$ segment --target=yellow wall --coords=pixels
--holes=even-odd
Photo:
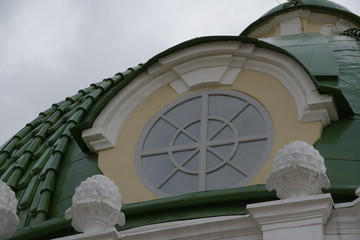
[[[278,80],[266,74],[247,70],[243,70],[233,85],[229,87],[221,87],[221,89],[233,89],[247,94],[253,97],[263,104],[272,119],[274,130],[274,135],[273,144],[269,159],[258,173],[247,185],[260,184],[265,183],[266,177],[270,174],[272,166],[272,161],[278,150],[286,144],[296,140],[302,140],[312,144],[316,142],[320,136],[322,128],[322,122],[304,123],[299,122],[295,103],[288,91]],[[99,166],[103,173],[112,179],[118,186],[122,195],[124,203],[129,203],[150,200],[156,198],[143,184],[137,174],[135,167],[134,158],[135,148],[139,137],[144,127],[151,118],[166,105],[183,96],[191,92],[188,92],[180,95],[176,94],[172,88],[165,86],[158,90],[130,114],[119,134],[115,148],[102,151],[99,154]]]

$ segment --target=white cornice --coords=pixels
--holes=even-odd
[[[262,239],[262,233],[258,228],[256,223],[251,219],[249,215],[244,215],[240,216],[226,216],[196,219],[192,220],[176,221],[149,225],[121,231],[117,232],[115,228],[111,228],[93,233],[85,233],[57,239],[58,240],[124,240],[181,240],[196,240],[235,239],[239,240],[254,239]]]
[[[360,232],[359,217],[360,209],[359,198],[352,202],[334,205],[330,193],[283,200],[279,200],[246,205],[249,213],[245,215],[224,216],[204,218],[167,222],[142,226],[126,230],[118,231],[114,228],[109,228],[94,232],[78,234],[56,239],[60,240],[153,240],[193,240],[226,239],[249,240],[274,239],[278,240],[287,239],[314,239],[318,240],[323,239],[327,240],[344,239],[348,240],[359,239]]]
[[[302,122],[322,121],[325,126],[333,120],[337,120],[337,114],[335,105],[331,96],[320,95],[315,85],[306,71],[290,57],[271,50],[256,47],[252,44],[243,44],[238,42],[224,41],[225,42],[206,43],[197,45],[174,53],[160,59],[143,73],[138,76],[127,86],[118,93],[101,112],[91,128],[83,131],[82,136],[88,147],[95,152],[115,146],[118,134],[128,115],[158,89],[169,84],[178,94],[208,86],[228,86],[232,84],[243,69],[247,69],[262,72],[272,76],[277,79],[287,88],[297,105],[298,118]]]

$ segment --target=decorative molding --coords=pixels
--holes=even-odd
[[[347,239],[359,239],[360,233],[360,200],[359,193],[360,187],[355,191],[355,195],[359,197],[351,202],[335,204],[333,212],[325,228],[326,235],[333,236],[335,240],[337,236],[347,236]]]
[[[8,238],[12,236],[15,232],[19,223],[19,221],[18,217],[16,213],[18,201],[17,200],[14,193],[9,186],[7,186],[4,182],[0,181],[0,238]]]
[[[281,199],[293,198],[297,197],[314,195],[322,193],[321,188],[330,188],[330,182],[326,174],[326,168],[324,164],[324,159],[317,150],[305,142],[301,141],[296,141],[284,146],[284,147],[280,150],[275,158],[272,172],[266,181],[266,188],[271,191],[271,190],[275,189],[278,197]]]
[[[84,233],[57,239],[55,240],[126,240],[186,240],[204,240],[227,239],[247,240],[250,239],[257,240],[262,239],[262,233],[255,222],[251,218],[249,215],[243,215],[239,216],[227,216],[204,218],[180,221],[168,222],[143,226],[117,232],[115,228],[111,228],[96,232],[88,233]]]
[[[118,189],[113,182],[108,177],[101,175],[96,175],[86,179],[76,188],[74,196],[72,198],[73,206],[66,211],[65,216],[66,219],[72,219],[72,225],[76,231],[85,233],[99,231],[108,228],[110,228],[117,224],[121,226],[125,224],[125,215],[120,211],[121,207],[121,196]]]
[[[78,234],[60,238],[55,239],[57,240],[119,240],[118,233],[117,229],[113,227],[111,228],[109,228],[94,232],[90,232]]]
[[[317,195],[267,202],[247,205],[247,209],[252,217],[258,224],[263,233],[263,239],[272,240],[280,240],[284,239],[301,240],[305,239],[310,240],[318,240],[325,239],[323,227],[326,224],[331,213],[334,205],[330,194],[324,194],[320,195]]]
[[[123,230],[118,232],[115,228],[109,228],[93,232],[78,234],[57,239],[55,240],[157,240],[161,239],[172,240],[178,239],[195,240],[233,239],[242,240],[258,240],[262,239],[273,240],[286,240],[290,239],[295,240],[312,239],[317,240],[324,239],[328,240],[343,239],[350,240],[359,239],[360,231],[360,198],[348,203],[334,204],[330,194],[317,195],[281,200],[246,205],[249,214],[243,215],[202,218],[154,224]]]
[[[149,67],[146,72],[142,73],[116,95],[103,110],[93,124],[92,128],[83,131],[82,136],[88,147],[95,152],[115,146],[118,134],[129,114],[158,89],[166,85],[171,86],[177,94],[208,86],[228,86],[232,84],[243,69],[258,71],[272,76],[280,81],[288,90],[292,96],[297,106],[299,120],[305,122],[322,121],[325,126],[338,119],[335,105],[331,96],[321,95],[307,72],[290,57],[268,49],[258,48],[254,45],[227,41],[201,44],[176,52],[158,60],[158,62]]]
[[[351,24],[346,21],[342,19],[340,19],[334,24],[327,24],[322,27],[319,31],[322,35],[330,36],[331,35],[339,35],[343,33],[345,31],[351,28],[352,28]]]

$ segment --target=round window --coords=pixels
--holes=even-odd
[[[252,178],[263,165],[267,158],[270,151],[273,133],[271,120],[266,111],[256,100],[242,93],[230,90],[215,90],[211,91],[202,91],[190,94],[165,107],[150,120],[143,131],[138,143],[136,153],[136,165],[139,176],[147,187],[155,194],[161,196],[167,196],[178,195],[198,191],[228,188],[242,186]]]

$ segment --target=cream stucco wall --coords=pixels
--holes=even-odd
[[[246,185],[263,184],[271,171],[272,165],[272,161],[278,150],[284,145],[296,140],[302,140],[312,144],[316,142],[320,136],[322,128],[322,122],[302,123],[299,121],[295,102],[285,87],[276,79],[266,74],[247,70],[243,70],[233,85],[228,87],[221,87],[221,89],[233,89],[247,94],[253,97],[263,104],[272,119],[274,130],[274,136],[272,149],[269,158],[258,174]],[[149,97],[132,112],[128,117],[119,134],[115,148],[106,150],[99,152],[99,166],[103,173],[111,178],[118,186],[122,194],[124,203],[129,203],[149,200],[158,198],[146,188],[138,176],[135,167],[135,148],[139,137],[144,127],[151,118],[166,105],[183,96],[192,92],[191,91],[178,95],[170,86],[164,86]],[[204,90],[199,88],[197,91]]]

